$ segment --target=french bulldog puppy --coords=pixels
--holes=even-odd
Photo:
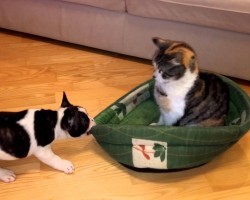
[[[94,119],[90,117],[84,108],[82,107],[72,105],[68,100],[64,92],[63,95],[61,106],[58,111],[39,109],[29,109],[18,112],[0,112],[0,160],[12,160],[24,158],[33,155],[37,157],[42,162],[56,169],[69,174],[73,173],[74,167],[71,161],[65,160],[54,154],[51,148],[51,143],[55,140],[60,138],[79,137],[84,134],[88,134],[90,130],[95,124]],[[15,173],[9,170],[0,168],[0,179],[5,182],[13,182],[16,178]]]

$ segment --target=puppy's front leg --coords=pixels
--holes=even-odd
[[[13,171],[1,168],[0,169],[0,180],[1,180],[7,183],[15,181],[16,177],[16,176]]]
[[[51,149],[50,145],[43,147],[38,147],[35,153],[34,154],[39,160],[48,165],[58,170],[63,171],[68,174],[70,174],[74,172],[74,167],[72,163],[70,161],[61,159],[59,156],[55,155]]]

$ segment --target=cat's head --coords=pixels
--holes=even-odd
[[[195,52],[194,51],[187,43],[183,42],[174,41],[161,39],[162,38],[153,38],[153,41],[157,48],[157,49],[152,59],[155,70],[153,77],[159,82],[166,83],[172,80],[178,80],[182,78],[186,73],[197,75],[198,73],[198,64]]]
[[[93,126],[95,125],[94,119],[89,116],[86,110],[82,107],[72,105],[68,100],[65,92],[64,91],[61,105],[61,109],[63,113],[62,115],[61,124],[61,128],[66,131],[68,132],[71,137],[78,137],[86,133],[88,134],[88,133],[92,127]]]

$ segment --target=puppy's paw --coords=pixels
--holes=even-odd
[[[160,124],[157,123],[151,123],[150,126],[156,126]]]
[[[67,160],[61,160],[60,166],[60,170],[64,171],[66,174],[70,174],[74,172],[75,169],[73,164],[69,161]]]
[[[13,171],[5,169],[0,168],[0,179],[5,182],[8,183],[15,181],[16,177],[16,176]]]

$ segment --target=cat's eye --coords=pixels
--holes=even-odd
[[[167,79],[172,77],[172,75],[166,73],[162,73],[162,77],[163,79]]]

